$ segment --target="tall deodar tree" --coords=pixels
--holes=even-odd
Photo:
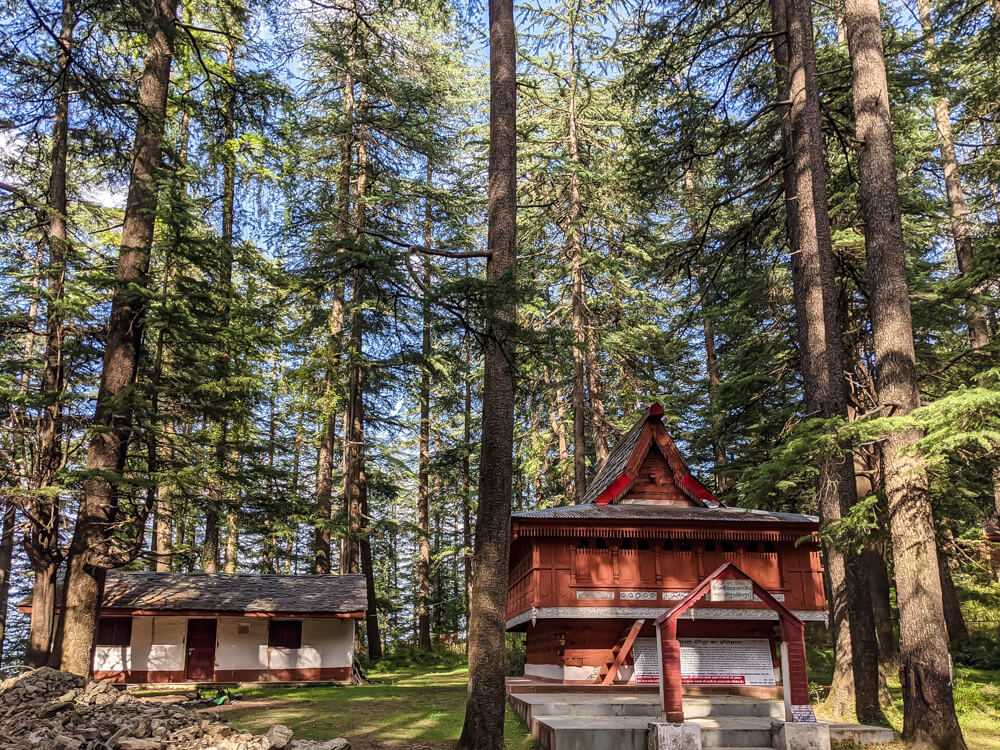
[[[487,341],[485,350],[479,495],[473,568],[476,572],[470,603],[469,628],[469,684],[465,720],[458,747],[464,750],[504,750],[505,683],[504,674],[505,620],[513,462],[515,350],[517,308],[509,293],[509,287],[514,281],[517,261],[516,184],[517,174],[516,141],[516,43],[512,0],[490,0],[490,130],[487,246],[489,253],[486,276],[493,300],[507,300],[487,308]],[[508,288],[507,294],[496,292],[503,286]]]
[[[956,716],[951,683],[951,669],[927,476],[920,455],[912,449],[922,436],[920,429],[906,423],[905,417],[920,404],[904,242],[881,25],[879,0],[847,0],[845,18],[851,63],[867,267],[879,405],[885,416],[900,419],[882,439],[885,489],[888,501],[898,603],[900,612],[900,654],[904,707],[903,740],[944,750],[964,750],[966,746]]]
[[[151,4],[145,62],[138,95],[138,115],[125,216],[95,414],[87,453],[86,476],[67,562],[62,637],[58,646],[61,669],[81,675],[89,674],[101,598],[107,569],[123,563],[134,550],[118,548],[115,531],[119,513],[119,485],[124,470],[134,411],[127,391],[135,383],[140,354],[145,313],[144,290],[146,284],[158,195],[157,173],[161,165],[168,88],[176,33],[178,0],[156,0]],[[145,527],[144,519],[139,519],[138,528]]]

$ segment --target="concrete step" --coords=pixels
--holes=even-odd
[[[688,696],[683,699],[683,707],[685,718],[690,719],[710,717],[755,717],[784,719],[784,704],[778,701],[734,696],[722,696],[702,697]]]
[[[649,717],[631,717],[625,716],[611,717],[545,716],[535,716],[535,723],[538,729],[535,735],[545,750],[647,750],[647,733]]]
[[[713,717],[685,719],[701,726],[702,746],[707,748],[732,747],[746,748],[755,747],[767,747],[771,745],[771,718],[751,716],[739,717]]]

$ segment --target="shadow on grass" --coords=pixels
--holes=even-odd
[[[225,712],[224,718],[240,728],[260,733],[275,722],[290,726],[298,739],[325,739],[342,736],[362,747],[407,747],[416,742],[427,748],[451,748],[461,732],[465,711],[467,671],[463,669],[428,670],[423,667],[373,675],[374,684],[369,686],[257,687],[241,693],[251,704],[244,707],[237,705]],[[524,725],[509,710],[506,725],[507,746],[511,750],[529,750],[537,747]]]

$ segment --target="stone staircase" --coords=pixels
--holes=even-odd
[[[658,695],[630,693],[510,693],[511,705],[546,750],[647,750],[647,725],[659,716],[660,700]],[[702,747],[714,750],[772,750],[772,722],[784,719],[784,705],[777,701],[734,696],[686,696],[683,703],[685,720],[697,724],[701,730]],[[892,741],[894,733],[889,729],[841,724],[830,724],[831,739],[852,740],[859,743]]]

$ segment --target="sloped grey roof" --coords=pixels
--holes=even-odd
[[[622,504],[597,505],[591,503],[520,512],[512,515],[515,520],[523,519],[582,520],[604,521],[609,520],[630,520],[704,522],[769,523],[805,523],[818,524],[819,520],[816,516],[733,507],[711,507]]]
[[[362,612],[366,610],[367,599],[364,575],[303,575],[297,576],[234,574],[129,572],[108,571],[102,608],[134,610],[167,610],[315,614],[338,614]],[[30,599],[22,602],[20,606],[30,605]]]
[[[594,504],[597,498],[622,475],[642,432],[646,419],[645,414],[621,439],[615,446],[606,461],[601,466],[588,485],[581,504]]]

